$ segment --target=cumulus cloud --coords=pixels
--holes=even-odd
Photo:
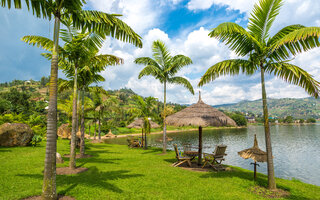
[[[143,39],[144,47],[140,49],[127,45],[120,44],[112,40],[107,41],[102,50],[103,53],[111,53],[116,55],[125,59],[125,65],[109,68],[103,74],[107,81],[103,84],[105,88],[112,89],[117,89],[123,87],[127,87],[144,96],[153,96],[163,101],[163,86],[157,80],[152,77],[145,77],[138,79],[138,75],[144,66],[135,65],[133,62],[135,58],[145,56],[152,56],[151,46],[153,41],[159,39],[165,42],[172,54],[172,55],[181,54],[188,56],[193,60],[193,64],[182,69],[177,75],[185,77],[192,83],[196,92],[201,90],[204,101],[213,105],[238,102],[242,100],[253,100],[261,98],[260,72],[250,77],[241,75],[235,77],[225,76],[219,78],[213,82],[201,88],[196,88],[200,78],[210,66],[222,60],[238,58],[236,54],[228,49],[226,45],[219,42],[218,40],[208,37],[209,30],[204,27],[193,29],[188,29],[188,32],[183,31],[172,38],[164,31],[157,27],[159,19],[161,19],[161,11],[155,11],[155,6],[152,1],[144,0],[145,5],[133,5],[135,4],[144,4],[133,0],[113,0],[111,4],[101,0],[92,0],[95,4],[97,8],[102,8],[105,3],[107,5],[104,11],[110,11],[115,9],[118,13],[124,13],[123,20],[140,32]],[[287,0],[285,3],[277,20],[275,22],[274,31],[286,25],[300,23],[310,26],[320,24],[319,20],[310,20],[320,18],[318,13],[320,2],[313,2],[310,5],[311,0],[305,0],[301,6],[301,1],[293,0]],[[221,6],[226,6],[228,10],[238,10],[242,13],[249,14],[257,0],[210,0],[206,1],[190,0],[187,5],[188,9],[193,10],[203,10],[208,9],[214,4]],[[283,81],[272,76],[266,76],[266,88],[268,97],[272,98],[295,97],[306,97],[309,95],[305,91],[297,86],[290,85]],[[316,79],[320,80],[320,60],[318,57],[320,50],[317,49],[298,55],[292,63],[298,65],[312,74]],[[193,96],[181,86],[173,85],[169,85],[167,89],[167,95],[168,101],[189,104],[197,101],[198,95]],[[161,0],[162,7],[165,4],[176,5],[182,2],[181,0]],[[145,24],[141,25],[138,19],[142,19]],[[244,17],[240,20],[246,20]]]

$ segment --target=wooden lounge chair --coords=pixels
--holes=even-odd
[[[190,167],[191,167],[191,159],[193,158],[185,156],[181,156],[179,151],[177,147],[177,144],[175,144],[173,145],[175,150],[177,161],[178,162],[173,163],[172,166],[176,167],[186,162],[187,162]]]
[[[224,156],[226,156],[225,152],[227,147],[226,145],[217,145],[213,153],[214,154],[203,153],[204,159],[205,161],[203,166],[201,167],[204,168],[207,163],[211,166],[216,170],[218,171],[223,170],[225,170],[221,163],[224,159]]]

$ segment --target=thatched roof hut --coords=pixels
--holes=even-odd
[[[254,136],[254,146],[251,148],[246,149],[239,152],[238,151],[238,155],[245,159],[251,158],[254,162],[255,163],[250,163],[254,165],[254,179],[256,179],[256,168],[257,164],[258,166],[260,165],[256,163],[259,162],[267,162],[267,153],[261,150],[258,146],[257,138],[256,137],[256,133]]]
[[[205,104],[202,100],[199,92],[199,99],[197,103],[190,106],[178,112],[167,117],[166,121],[168,125],[179,126],[199,126],[203,127],[212,126],[237,126],[235,121],[230,118],[223,113],[209,105]]]
[[[127,126],[127,128],[142,128],[144,124],[143,118],[139,118],[137,119]],[[161,126],[156,123],[150,120],[149,119],[151,127],[152,128],[158,128]]]
[[[201,94],[199,91],[199,99],[197,103],[190,106],[176,113],[171,115],[166,118],[166,124],[176,126],[188,126],[190,125],[195,126],[199,126],[199,141],[198,160],[198,164],[201,165],[202,147],[202,127],[213,126],[237,126],[235,121],[230,118],[223,113],[216,109],[211,106],[204,103],[201,98]]]

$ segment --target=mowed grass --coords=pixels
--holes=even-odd
[[[232,166],[232,171],[218,172],[197,172],[171,167],[171,163],[174,162],[174,152],[170,152],[166,155],[159,155],[162,150],[153,148],[148,150],[138,149],[130,149],[126,146],[105,144],[87,144],[87,153],[95,156],[94,157],[77,160],[77,165],[90,169],[84,173],[73,175],[57,175],[57,193],[75,197],[77,200],[122,199],[247,199],[265,199],[249,191],[255,184],[252,180],[253,173],[250,171],[238,168]],[[39,147],[22,147],[6,148],[0,147],[0,200],[17,199],[41,194],[45,151],[45,144],[43,141]],[[277,179],[277,184],[279,188],[289,191],[292,195],[285,199],[320,199],[320,187],[292,180]],[[58,151],[61,155],[69,153],[69,145],[67,140],[58,140]],[[257,184],[266,186],[267,182],[266,176],[259,174]],[[67,166],[69,160],[65,158],[65,164],[59,164],[58,167]]]

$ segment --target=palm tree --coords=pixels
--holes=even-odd
[[[71,140],[70,157],[69,167],[73,169],[76,168],[76,134],[78,130],[78,107],[77,103],[78,91],[78,85],[83,88],[85,88],[93,82],[104,81],[103,77],[97,74],[98,73],[104,70],[107,65],[114,65],[122,63],[122,59],[112,55],[97,55],[100,47],[102,46],[103,38],[97,34],[85,32],[79,32],[71,26],[72,21],[69,19],[62,20],[68,29],[61,29],[61,37],[65,44],[63,47],[59,47],[61,56],[59,62],[62,67],[63,72],[67,75],[68,78],[73,80],[73,103],[72,126]],[[45,48],[51,48],[52,41],[50,39],[38,36],[26,36],[21,39],[30,44],[36,45],[46,44]],[[84,122],[82,123],[81,142],[81,152],[84,153]],[[45,53],[44,56],[52,60],[52,54]],[[82,77],[80,84],[79,84],[77,79]],[[65,84],[65,87],[71,85]]]
[[[274,175],[274,171],[270,131],[268,117],[267,100],[264,73],[272,74],[288,82],[302,87],[311,95],[317,98],[319,95],[319,83],[308,73],[299,67],[289,63],[292,59],[291,55],[295,56],[299,53],[320,46],[319,39],[320,31],[320,27],[306,27],[302,25],[292,25],[285,27],[271,37],[269,36],[270,29],[283,4],[282,0],[260,0],[259,4],[255,5],[250,17],[247,30],[237,24],[230,22],[220,24],[209,33],[210,37],[216,38],[230,46],[230,49],[236,52],[237,56],[245,56],[249,59],[232,59],[219,62],[208,69],[199,82],[199,87],[214,80],[220,76],[228,74],[231,75],[236,75],[240,73],[251,75],[260,70],[261,76],[262,98],[264,118],[265,136],[267,154],[268,180],[268,189],[275,189],[276,185]]]
[[[181,85],[188,89],[194,95],[194,91],[192,86],[188,80],[182,77],[175,76],[176,73],[186,65],[192,64],[192,60],[189,57],[182,55],[171,56],[167,48],[163,42],[159,40],[153,42],[152,50],[153,52],[153,59],[148,57],[142,57],[135,59],[135,64],[141,64],[146,66],[140,73],[138,77],[139,79],[145,76],[150,75],[159,80],[164,86],[164,106],[163,110],[166,110],[166,91],[167,83],[176,84]],[[166,113],[164,113],[163,120],[163,153],[166,153]]]
[[[150,123],[149,119],[155,117],[155,114],[152,112],[154,107],[155,107],[156,102],[156,98],[152,97],[148,97],[144,99],[141,97],[137,95],[135,95],[131,98],[133,99],[135,103],[135,107],[128,110],[128,111],[132,116],[134,118],[143,118],[144,124],[142,128],[142,138],[143,136],[143,132],[145,135],[144,142],[145,140],[144,148],[147,149],[147,134],[150,133],[151,126]]]
[[[121,15],[114,15],[96,11],[82,10],[84,0],[25,0],[27,9],[32,9],[33,13],[39,18],[50,19],[54,16],[54,28],[52,54],[49,93],[49,105],[47,121],[47,135],[46,152],[44,172],[42,199],[57,199],[56,186],[56,146],[57,124],[57,91],[58,69],[58,49],[60,25],[60,21],[62,17],[71,18],[73,19],[73,25],[78,28],[88,29],[90,31],[95,31],[104,36],[111,36],[122,41],[131,43],[138,47],[142,47],[141,37],[137,34],[126,24],[116,17]],[[1,6],[11,8],[12,1],[16,9],[22,9],[22,0],[1,0]]]
[[[109,115],[113,114],[114,113],[119,113],[119,103],[118,99],[109,95],[106,95],[107,98],[102,100],[100,104],[96,109],[98,112],[98,139],[101,140],[101,120],[105,121],[105,115],[104,111],[107,110]]]

